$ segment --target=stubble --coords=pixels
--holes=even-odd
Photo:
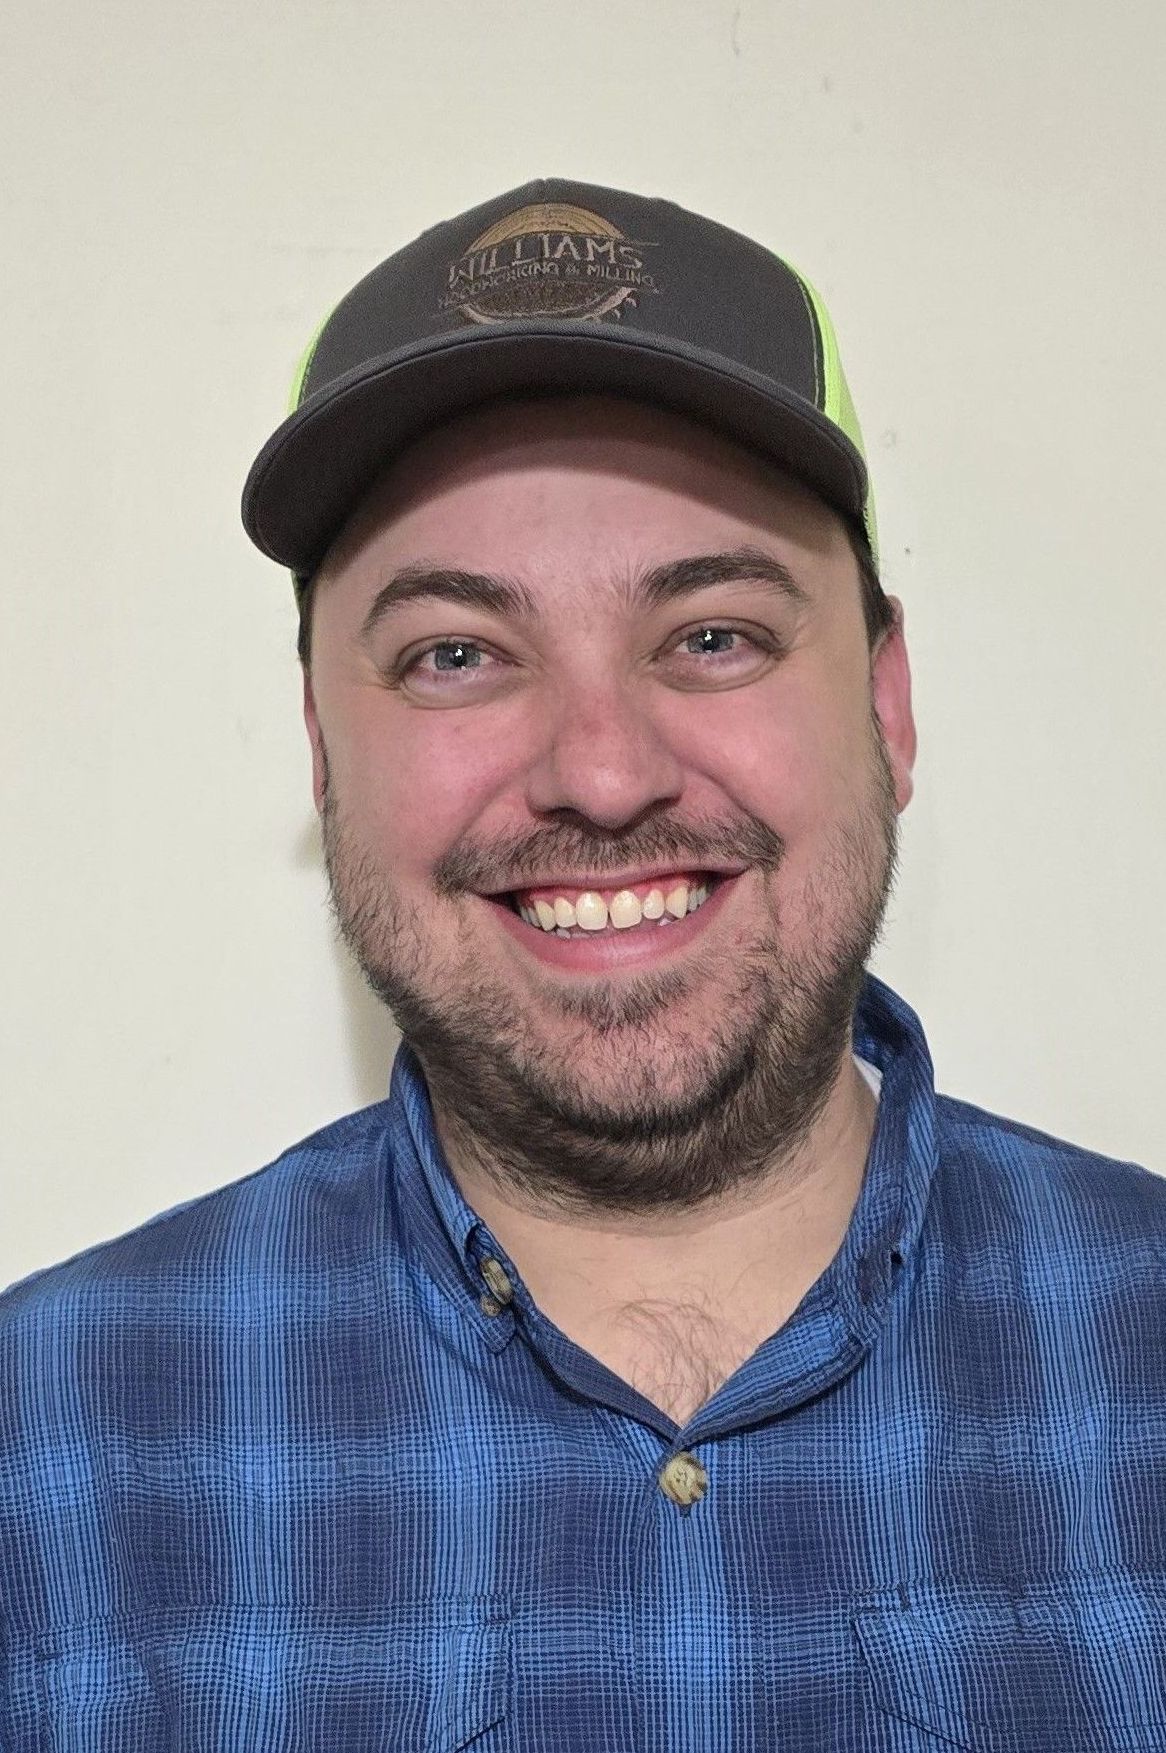
[[[747,1186],[797,1158],[840,1073],[867,961],[877,941],[897,872],[898,821],[893,778],[880,724],[872,711],[870,771],[852,817],[837,828],[818,867],[788,908],[800,918],[797,951],[776,896],[783,848],[779,837],[755,819],[716,831],[717,856],[749,863],[767,876],[764,916],[725,953],[725,920],[673,967],[575,983],[547,973],[533,1006],[480,944],[472,922],[438,953],[421,909],[401,898],[371,850],[362,845],[326,775],[322,816],[325,857],[337,926],[373,991],[389,1009],[424,1073],[443,1144],[507,1194],[543,1208],[648,1214],[694,1208]],[[641,831],[616,857],[624,863],[660,859],[674,834]],[[575,834],[563,862],[581,868],[615,867],[611,841],[583,847]],[[480,862],[454,855],[442,869],[441,891],[456,891]],[[688,827],[685,854],[708,851]],[[685,856],[676,865],[699,868],[699,856]]]

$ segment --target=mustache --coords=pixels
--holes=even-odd
[[[432,880],[437,893],[448,899],[466,892],[491,892],[518,886],[527,871],[559,868],[594,872],[597,877],[625,867],[673,866],[699,868],[705,862],[737,862],[776,870],[786,850],[781,836],[754,818],[728,823],[705,819],[681,823],[665,822],[636,826],[601,838],[593,834],[582,835],[577,826],[563,824],[502,846],[482,847],[463,844],[447,852],[435,866]]]

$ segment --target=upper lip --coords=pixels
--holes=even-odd
[[[677,862],[621,872],[575,875],[561,874],[534,876],[482,893],[489,896],[500,896],[532,889],[616,889],[633,886],[655,878],[685,872],[731,876],[740,875],[748,866],[742,863],[716,863],[695,859],[687,863]]]

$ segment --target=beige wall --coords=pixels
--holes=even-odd
[[[1163,1102],[1164,614],[1164,17],[1160,4],[785,0],[587,0],[575,7],[455,0],[260,0],[181,7],[172,0],[70,1],[22,10],[7,26],[2,118],[4,888],[2,1281],[251,1170],[324,1120],[383,1093],[394,1036],[333,945],[310,800],[288,580],[247,544],[236,511],[247,463],[281,413],[293,362],[320,315],[357,276],[428,224],[536,175],[567,175],[669,196],[757,235],[802,266],[831,302],[876,472],[888,587],[905,599],[921,741],[916,796],[903,821],[903,876],[876,966],[924,1017],[941,1088],[1103,1151],[1166,1170]]]

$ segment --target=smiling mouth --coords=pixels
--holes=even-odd
[[[558,894],[551,890],[515,891],[492,900],[506,907],[536,933],[561,939],[582,939],[633,935],[672,925],[702,907],[722,880],[721,874],[688,872],[615,890],[587,889]]]

